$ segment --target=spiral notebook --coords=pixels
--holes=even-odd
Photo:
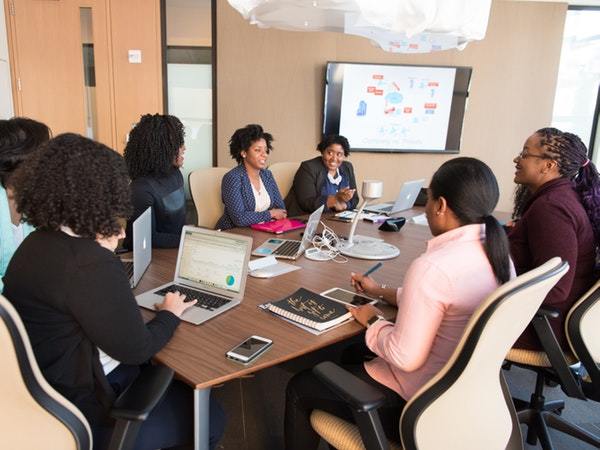
[[[344,305],[303,288],[301,288],[281,300],[266,304],[260,306],[286,320],[299,325],[303,328],[307,328],[321,332],[336,326],[350,319],[352,315]]]

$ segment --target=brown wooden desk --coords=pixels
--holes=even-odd
[[[335,286],[350,289],[350,272],[364,272],[373,265],[375,261],[350,259],[345,263],[311,261],[301,257],[293,263],[303,269],[269,279],[248,278],[243,302],[238,306],[201,325],[196,326],[182,322],[172,339],[163,350],[156,355],[156,360],[173,369],[180,378],[195,388],[196,449],[208,448],[208,404],[211,386],[284,362],[356,335],[362,331],[362,327],[354,322],[342,326],[318,336],[307,332],[259,309],[256,305],[269,301],[280,299],[302,286],[318,293]],[[357,229],[358,234],[377,236],[398,247],[401,253],[398,257],[383,262],[383,267],[373,275],[378,282],[394,286],[401,286],[406,270],[413,259],[425,250],[426,242],[431,236],[428,226],[407,223],[399,233],[377,231],[378,225],[360,222]],[[155,288],[173,279],[177,250],[154,249],[152,257],[152,263],[134,292],[139,293]],[[250,365],[244,366],[226,358],[225,353],[251,335],[260,335],[274,340],[272,348]],[[253,236],[253,249],[274,235],[246,229],[235,229],[236,233]],[[325,223],[343,237],[349,232],[350,224],[325,219]],[[395,309],[390,307],[382,307],[387,317],[393,318]],[[300,232],[290,232],[282,237],[293,239],[300,238]],[[152,317],[153,313],[143,310],[146,318]],[[406,216],[415,215],[407,210]]]

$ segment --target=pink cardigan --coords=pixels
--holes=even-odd
[[[427,250],[412,263],[405,276],[403,288],[399,288],[397,294],[398,311],[395,323],[379,320],[366,331],[366,345],[380,357],[364,364],[366,369],[374,379],[395,391],[406,400],[410,399],[418,389],[433,377],[448,360],[461,337],[467,323],[476,308],[498,285],[483,248],[484,225],[474,224],[451,230],[428,241]]]

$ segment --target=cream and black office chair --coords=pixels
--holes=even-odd
[[[505,385],[501,368],[505,355],[532,318],[548,292],[568,269],[568,264],[555,257],[540,267],[502,285],[485,300],[473,314],[458,345],[450,359],[437,375],[419,390],[404,408],[399,425],[403,448],[407,450],[435,450],[444,449],[471,450],[522,449],[522,441],[515,411]],[[316,366],[314,370],[318,377],[343,399],[348,402],[358,427],[317,409],[310,415],[313,428],[329,443],[340,450],[401,448],[398,443],[390,444],[383,431],[377,412],[384,399],[378,390],[330,362],[325,362]]]
[[[92,435],[88,422],[80,411],[47,383],[36,362],[26,330],[17,312],[7,299],[0,295],[0,408],[0,447],[7,449],[30,450],[50,449],[71,450],[92,450]],[[124,450],[133,448],[139,427],[160,400],[171,382],[174,373],[164,366],[151,366],[143,370],[137,380],[115,401],[110,415],[117,420],[109,446],[110,450]]]
[[[197,213],[198,226],[213,229],[224,211],[221,194],[221,183],[223,176],[231,169],[222,167],[213,167],[198,169],[190,173],[188,178],[190,191]]]
[[[289,192],[292,186],[294,177],[300,165],[300,162],[278,162],[269,166],[269,170],[271,171],[279,189],[281,196],[285,199]]]
[[[600,449],[600,435],[595,435],[559,416],[566,405],[562,400],[546,401],[543,394],[545,383],[558,383],[569,397],[585,400],[589,399],[600,402],[600,370],[597,365],[600,361],[600,280],[569,310],[565,323],[565,329],[571,352],[563,352],[549,324],[548,317],[559,318],[558,312],[547,308],[541,308],[531,322],[544,350],[541,352],[518,349],[512,349],[507,356],[507,362],[537,372],[535,389],[528,402],[515,400],[520,422],[528,426],[526,441],[535,446],[538,440],[544,450],[554,449],[550,437],[548,427],[558,430]],[[581,365],[585,369],[586,375],[581,369]]]

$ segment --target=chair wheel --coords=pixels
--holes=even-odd
[[[560,384],[557,382],[552,380],[546,379],[544,383],[545,383],[546,386],[551,387],[556,387]]]

